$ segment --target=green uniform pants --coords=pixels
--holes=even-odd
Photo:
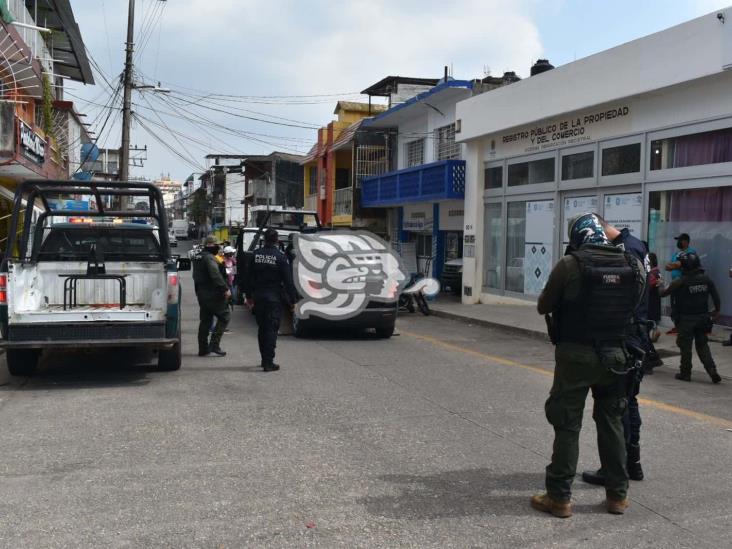
[[[586,398],[591,388],[594,400],[593,417],[596,424],[598,448],[601,466],[606,476],[606,494],[614,500],[623,500],[627,496],[628,478],[626,467],[627,457],[622,419],[627,403],[625,391],[625,376],[610,372],[593,347],[572,343],[560,343],[555,350],[556,363],[553,385],[545,405],[546,417],[555,430],[552,459],[546,470],[546,489],[550,497],[556,501],[567,502],[571,497],[571,487],[575,476],[579,452],[579,438]],[[624,352],[618,348],[605,353],[605,362],[612,361],[617,368],[622,368],[625,362]]]
[[[709,314],[695,315],[680,315],[677,325],[678,334],[676,341],[681,353],[681,362],[680,369],[682,374],[687,375],[691,375],[692,363],[692,344],[695,343],[696,351],[705,369],[710,375],[717,372],[716,366],[709,347],[706,333],[707,323],[709,318]]]
[[[198,336],[199,351],[204,351],[210,348],[219,346],[222,336],[230,321],[230,311],[228,303],[221,295],[212,295],[207,292],[198,292],[197,295],[200,310]],[[214,317],[217,321],[209,343],[209,333]]]

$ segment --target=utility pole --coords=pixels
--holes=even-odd
[[[130,149],[131,98],[133,83],[133,63],[135,0],[129,0],[128,21],[124,78],[123,112],[119,178],[122,181],[127,181],[129,177]]]

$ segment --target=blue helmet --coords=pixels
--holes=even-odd
[[[584,244],[606,245],[610,244],[602,225],[597,215],[593,213],[586,213],[577,217],[570,223],[568,232],[570,248],[575,250],[580,248]]]

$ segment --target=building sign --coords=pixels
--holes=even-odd
[[[642,218],[642,197],[641,193],[627,193],[629,194],[606,195],[603,216],[608,223],[619,229],[628,228],[633,236],[640,238],[641,234]]]
[[[463,231],[464,205],[464,201],[447,201],[439,203],[439,230],[444,231]]]
[[[434,222],[433,213],[433,203],[426,203],[417,205],[405,205],[403,212],[403,226],[402,230],[415,232],[432,231]]]
[[[20,127],[20,140],[21,150],[24,156],[29,159],[38,164],[43,164],[45,160],[46,141],[33,131],[28,125],[21,121],[19,121]]]
[[[501,134],[491,139],[488,153],[490,158],[549,150],[565,146],[578,145],[629,131],[632,111],[630,105],[615,105],[584,112],[536,124]]]

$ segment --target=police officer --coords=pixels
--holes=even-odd
[[[572,221],[569,230],[569,253],[556,264],[538,301],[538,313],[553,314],[551,335],[556,345],[554,382],[545,406],[546,415],[555,432],[552,459],[546,470],[546,493],[534,496],[531,501],[532,507],[562,518],[571,516],[571,487],[575,475],[579,451],[579,437],[586,397],[591,389],[594,400],[593,418],[597,428],[599,453],[606,480],[606,510],[614,514],[623,514],[628,505],[627,490],[626,452],[622,418],[626,406],[625,379],[629,363],[624,342],[636,306],[643,294],[645,282],[642,264],[633,256],[610,244],[597,216],[593,214],[585,214]]]
[[[627,452],[627,470],[630,479],[637,481],[643,480],[644,475],[640,461],[640,429],[642,424],[637,396],[639,392],[644,370],[638,369],[629,373],[626,377],[626,391],[628,402],[626,412],[623,417],[624,432]],[[655,350],[648,334],[648,306],[649,290],[647,284],[643,296],[634,313],[634,324],[626,340],[629,345],[641,349],[645,354],[644,365],[656,367],[662,363]],[[629,253],[642,262],[646,275],[650,268],[650,261],[646,245],[631,234],[628,228],[618,229],[607,223],[602,217],[597,216],[606,234],[612,245],[619,247]],[[592,484],[601,485],[605,484],[604,472],[601,468],[595,471],[583,471],[582,476],[584,481]]]
[[[286,257],[277,247],[279,235],[275,229],[270,228],[264,232],[264,246],[256,250],[250,258],[246,274],[245,293],[248,307],[253,307],[258,326],[258,341],[262,361],[261,366],[265,372],[280,370],[280,366],[274,363],[276,343],[282,311],[282,299],[284,291],[291,307],[297,300],[297,294],[292,281],[290,266]]]
[[[698,255],[694,253],[687,253],[680,256],[682,276],[673,280],[671,284],[660,293],[662,297],[669,295],[675,297],[678,317],[677,330],[677,345],[681,352],[680,373],[675,375],[676,380],[691,381],[692,357],[692,343],[695,343],[697,353],[713,383],[722,382],[708,344],[707,332],[711,330],[713,320],[719,316],[721,308],[721,301],[714,282],[704,273]],[[713,300],[714,312],[709,313],[709,297]]]
[[[213,236],[208,236],[200,253],[193,257],[193,276],[196,294],[200,310],[200,320],[198,334],[198,356],[205,356],[213,353],[219,356],[227,355],[220,347],[221,338],[230,320],[230,312],[228,304],[231,294],[227,282],[221,272],[216,257],[219,251],[219,246]],[[209,334],[214,318],[216,319],[216,324],[209,342]]]

